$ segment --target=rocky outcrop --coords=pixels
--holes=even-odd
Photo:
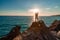
[[[0,39],[1,40],[16,40],[16,39],[17,36],[21,37],[18,35],[22,34],[20,32],[20,26],[16,25],[16,27],[12,28],[13,29],[9,32],[11,33],[9,33],[5,36],[1,38]],[[17,38],[17,39],[21,39],[19,38]]]
[[[54,36],[60,40],[60,20],[55,20],[49,28],[49,29]]]
[[[14,27],[10,32],[11,33],[7,34],[7,36],[1,38],[0,40],[57,40],[56,37],[53,36],[50,31],[46,26],[42,20],[41,20],[37,22],[33,22],[31,26],[25,31],[22,33],[20,33],[20,27],[18,26]]]
[[[60,20],[55,20],[49,28],[50,31],[59,31],[60,29]]]
[[[38,21],[40,22],[33,22],[30,28],[23,33],[22,36],[23,34],[23,39],[26,40],[56,40],[56,39],[50,32],[48,28],[47,28],[42,20]]]

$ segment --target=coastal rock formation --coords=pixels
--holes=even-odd
[[[57,40],[55,36],[52,35],[50,31],[46,26],[42,20],[41,20],[37,22],[33,22],[31,26],[25,31],[22,33],[20,33],[20,26],[17,26],[12,29],[8,35],[7,33],[7,36],[1,38],[0,40]]]
[[[16,25],[16,27],[12,28],[12,30],[10,31],[10,33],[7,34],[6,36],[4,36],[4,37],[0,38],[0,40],[18,40],[19,39],[20,40],[21,39],[21,35],[20,34],[22,33],[20,33],[20,26],[18,26]],[[19,38],[17,38],[19,36]],[[20,36],[19,35],[20,35]]]
[[[60,20],[55,20],[49,28],[50,31],[59,31],[60,29]]]
[[[60,20],[55,20],[49,28],[49,29],[54,36],[60,40]]]
[[[43,21],[41,20],[37,22],[33,22],[30,28],[23,33],[22,32],[23,38],[23,40],[57,40],[50,32],[46,26],[45,25]]]

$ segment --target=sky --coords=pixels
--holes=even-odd
[[[15,15],[20,16],[31,16],[32,14],[33,13],[29,13],[28,10],[33,9],[35,7],[37,7],[40,11],[39,15],[41,16],[45,16],[56,15],[60,15],[60,0],[0,0],[0,15],[5,15],[10,16],[8,15],[15,16],[13,15],[17,16]]]

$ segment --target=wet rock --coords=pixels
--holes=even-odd
[[[15,38],[22,33],[18,32],[20,31],[20,26],[16,25],[16,27],[12,28],[13,29],[9,32],[11,33],[9,33],[5,36],[1,38],[0,39],[1,40],[17,40]],[[18,37],[17,39],[19,39]]]

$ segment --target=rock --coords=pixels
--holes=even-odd
[[[60,20],[55,20],[49,28],[50,31],[57,31],[57,33],[60,29]]]
[[[23,40],[57,40],[50,32],[48,28],[47,28],[42,20],[38,21],[40,22],[33,22],[30,28],[23,33],[22,32],[23,38]]]
[[[57,31],[57,36],[60,40],[60,31],[58,33]]]
[[[21,34],[20,31],[20,26],[16,25],[16,27],[12,28],[13,29],[9,32],[11,33],[9,33],[4,37],[0,38],[0,40],[14,40],[17,36]],[[18,38],[17,37],[17,39],[18,39]]]
[[[54,36],[58,39],[60,40],[60,20],[55,20],[49,28],[49,29]]]
[[[20,34],[16,36],[13,40],[22,40],[22,35]]]

